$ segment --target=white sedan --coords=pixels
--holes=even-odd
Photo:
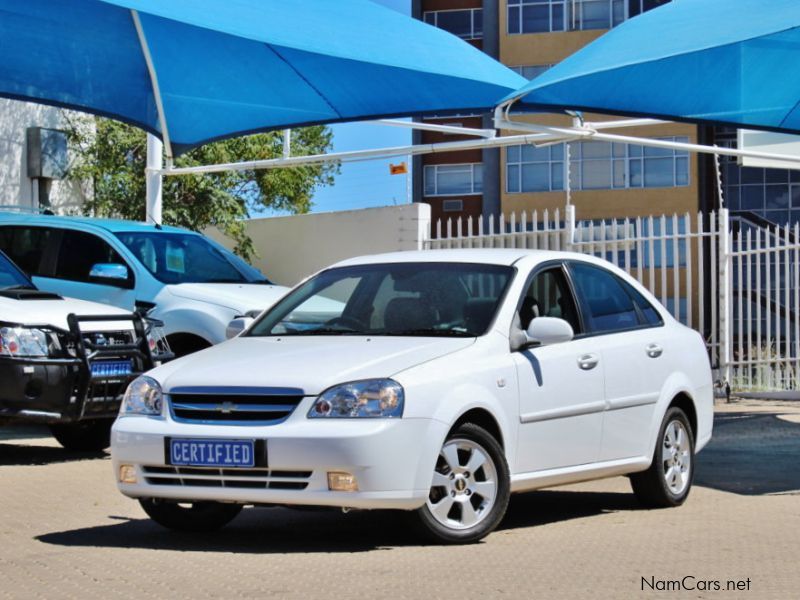
[[[247,505],[273,504],[407,510],[418,527],[437,542],[474,542],[491,532],[502,520],[511,493],[609,476],[629,475],[635,495],[647,506],[677,506],[685,501],[692,483],[695,453],[707,445],[712,433],[713,395],[711,371],[702,336],[678,323],[638,282],[607,262],[580,254],[517,250],[447,250],[372,256],[344,261],[302,283],[239,336],[220,345],[159,367],[130,385],[112,433],[112,458],[120,492],[138,500],[151,518],[169,528],[189,530],[221,528]]]

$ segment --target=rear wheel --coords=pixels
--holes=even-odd
[[[642,505],[653,508],[678,506],[686,500],[690,491],[694,474],[694,440],[692,430],[687,416],[680,408],[672,407],[667,412],[663,420],[655,450],[652,464],[647,471],[631,475],[630,480],[635,495]]]
[[[51,424],[49,428],[53,436],[65,449],[73,451],[100,451],[110,446],[110,434],[114,419],[95,419],[76,423],[58,424]]]
[[[414,513],[417,523],[428,538],[439,543],[471,543],[480,540],[496,528],[505,514],[510,495],[510,479],[508,467],[501,446],[487,431],[476,425],[468,423],[459,427],[448,436],[440,452],[433,475],[428,502]]]
[[[154,499],[140,499],[139,502],[143,509],[152,520],[166,528],[178,531],[197,532],[206,532],[218,530],[232,521],[242,511],[243,505],[213,502],[177,503]]]

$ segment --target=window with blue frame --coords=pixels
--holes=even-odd
[[[670,0],[508,0],[507,13],[507,31],[510,35],[581,30],[609,29],[617,26],[627,19],[664,4]]]
[[[570,144],[570,182],[572,190],[598,190],[640,188],[681,187],[689,185],[689,152],[635,145],[592,141],[588,142],[575,142]],[[506,151],[506,193],[526,193],[564,190],[565,166],[565,149],[563,143],[545,147],[519,146],[508,147]],[[689,142],[687,137],[661,138],[679,142]]]
[[[722,179],[724,205],[735,213],[752,213],[777,225],[782,225],[800,223],[800,171],[796,170],[756,168],[739,166],[736,157],[720,157],[720,167]],[[721,129],[717,133],[716,142],[719,146],[736,148],[736,130]]]
[[[460,9],[454,10],[426,11],[423,15],[423,20],[429,24],[449,32],[463,39],[468,40],[482,39],[483,35],[483,13],[482,9]]]

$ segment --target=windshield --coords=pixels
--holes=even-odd
[[[292,292],[259,320],[249,332],[249,336],[282,336],[339,335],[475,337],[484,334],[489,328],[514,271],[511,267],[477,264],[416,262],[367,265],[331,269],[316,276]]]
[[[250,266],[230,252],[199,235],[152,231],[154,232],[124,232],[115,234],[150,273],[163,283],[173,284],[184,283],[268,283],[265,277],[256,269]]]
[[[23,272],[18,269],[1,251],[0,253],[0,290],[16,289],[21,288],[26,288],[35,289],[35,287]]]

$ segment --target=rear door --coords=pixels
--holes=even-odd
[[[610,271],[596,265],[576,261],[570,263],[570,272],[578,294],[583,303],[586,326],[595,342],[604,363],[606,411],[603,420],[603,433],[599,459],[603,461],[638,457],[646,454],[653,413],[661,391],[669,374],[668,356],[676,350],[671,345],[662,318],[648,300],[627,282]]]

